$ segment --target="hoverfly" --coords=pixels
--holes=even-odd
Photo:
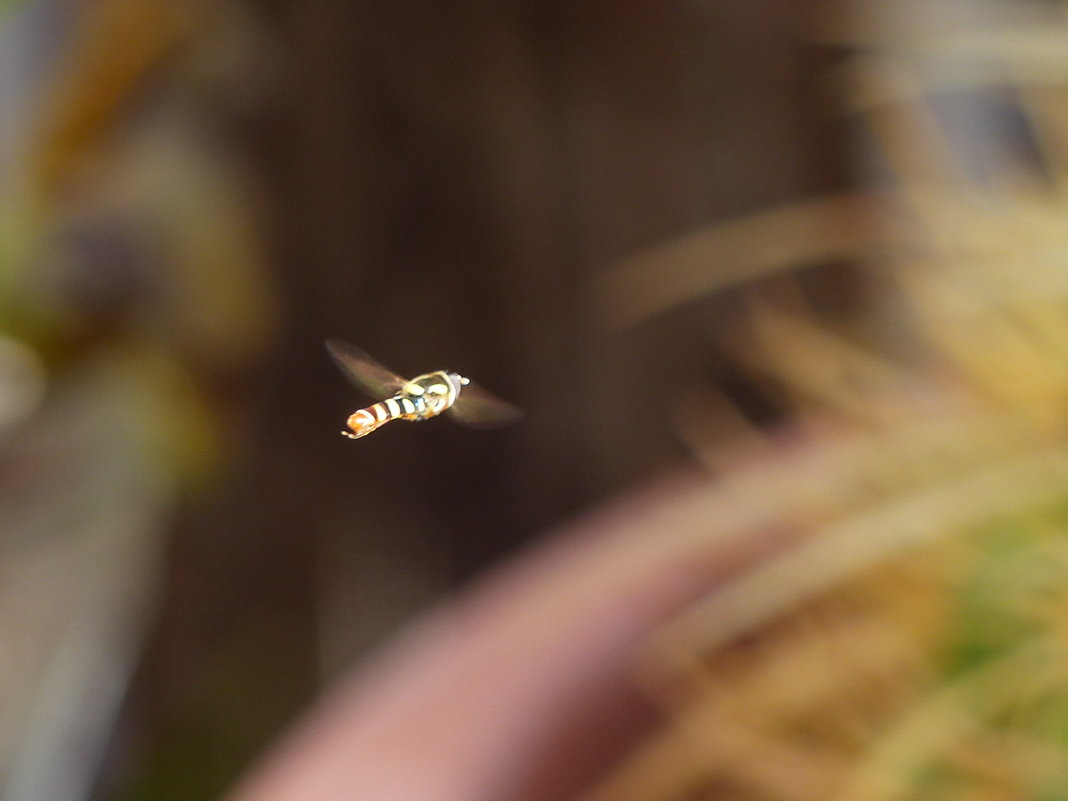
[[[353,413],[347,420],[348,431],[340,432],[353,440],[365,436],[392,420],[422,421],[446,412],[461,423],[478,426],[502,425],[516,420],[523,415],[519,409],[481,389],[456,372],[442,370],[420,375],[409,381],[384,367],[362,350],[344,341],[333,339],[326,341],[327,350],[347,378],[357,387],[373,397],[382,397],[386,399]]]

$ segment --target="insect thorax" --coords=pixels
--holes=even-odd
[[[430,417],[435,416],[443,412],[453,404],[458,396],[462,379],[457,374],[444,371],[438,371],[415,377],[402,388],[401,393],[415,401],[422,411],[421,417]]]

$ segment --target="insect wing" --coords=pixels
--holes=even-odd
[[[371,396],[379,398],[392,396],[406,384],[407,380],[384,367],[361,349],[347,342],[331,338],[325,343],[328,351],[335,362],[348,379],[356,386]]]
[[[468,425],[489,427],[503,425],[516,421],[524,415],[520,409],[473,384],[469,383],[462,388],[456,401],[447,412],[457,420]]]

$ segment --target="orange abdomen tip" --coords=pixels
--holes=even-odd
[[[360,409],[351,415],[347,421],[347,425],[351,430],[353,439],[364,436],[375,430],[382,422],[376,416],[366,409]]]

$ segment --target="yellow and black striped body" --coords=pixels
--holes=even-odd
[[[397,394],[392,397],[357,411],[348,418],[347,425],[352,432],[342,432],[351,438],[359,438],[367,435],[391,420],[421,421],[439,415],[453,405],[467,380],[455,373],[444,371],[437,371],[419,376],[406,383]]]
[[[466,425],[488,427],[514,422],[523,415],[520,410],[471,383],[468,379],[452,371],[436,371],[408,380],[383,366],[361,349],[342,340],[333,339],[326,342],[327,351],[344,374],[356,387],[373,397],[386,399],[355,412],[347,420],[348,431],[341,432],[352,439],[364,437],[391,420],[421,421],[448,412],[453,419]]]

